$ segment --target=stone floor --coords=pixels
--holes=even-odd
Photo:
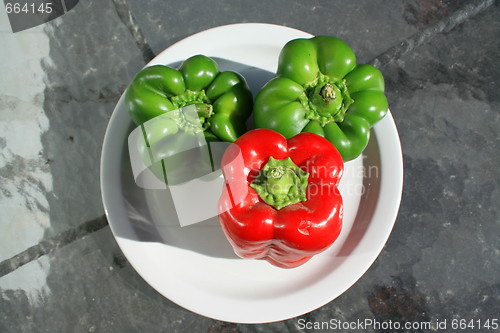
[[[500,176],[499,137],[500,17],[499,2],[491,0],[313,1],[284,0],[262,1],[225,0],[187,1],[82,0],[66,14],[50,22],[13,34],[5,11],[0,11],[0,176],[0,332],[299,332],[320,331],[300,326],[300,322],[325,322],[333,319],[348,322],[369,319],[381,321],[432,322],[447,320],[449,330],[452,320],[475,320],[475,331],[499,331],[478,324],[498,322],[500,310]],[[347,41],[357,53],[359,63],[370,63],[380,68],[386,79],[387,96],[400,135],[404,160],[404,189],[400,211],[391,235],[381,254],[363,277],[341,296],[317,310],[286,321],[252,325],[221,322],[192,313],[161,296],[136,273],[118,247],[105,218],[100,192],[99,167],[103,137],[113,109],[130,80],[151,58],[170,45],[194,33],[222,24],[256,22],[284,25],[318,35],[334,35]],[[371,327],[365,331],[392,332]]]

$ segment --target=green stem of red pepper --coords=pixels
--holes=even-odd
[[[309,174],[300,168],[289,158],[280,160],[270,157],[268,161],[262,169],[255,181],[250,185],[257,193],[263,201],[277,209],[280,209],[289,205],[307,200],[306,195]]]
[[[306,111],[306,119],[316,120],[323,126],[330,122],[342,122],[344,119],[346,111],[354,101],[350,96],[345,80],[328,77],[320,73],[317,79],[310,83],[304,85],[305,94],[299,98],[300,101]]]

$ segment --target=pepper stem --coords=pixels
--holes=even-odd
[[[262,169],[255,181],[250,185],[257,193],[263,201],[279,210],[282,208],[292,204],[307,200],[306,195],[309,174],[304,171],[300,168],[289,158],[280,160],[270,157],[268,161]]]
[[[212,105],[203,103],[197,103],[189,106],[181,108],[181,112],[184,117],[184,119],[192,124],[196,125],[202,123],[206,119],[210,117],[213,113],[213,109]]]
[[[326,83],[320,90],[320,95],[326,103],[328,103],[336,98],[336,94],[332,84],[328,83]]]
[[[331,118],[338,114],[342,107],[343,99],[339,89],[336,85],[330,83],[326,83],[323,85],[319,85],[314,88],[310,94],[309,100],[312,107],[319,116],[327,117]]]
[[[320,74],[317,79],[310,83],[304,85],[305,94],[298,98],[306,111],[306,118],[309,119],[318,121],[323,126],[330,122],[336,122],[340,123],[344,120],[345,114],[349,107],[354,102],[350,96],[345,80],[333,78],[322,74]]]
[[[186,132],[191,133],[198,133],[203,131],[211,124],[207,121],[213,114],[213,108],[211,104],[203,103],[194,104],[182,107],[179,109],[169,112],[168,116],[176,122],[177,126]]]

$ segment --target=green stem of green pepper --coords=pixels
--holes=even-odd
[[[192,104],[201,103],[211,103],[210,99],[207,97],[205,91],[201,90],[202,91],[196,91],[186,90],[185,92],[179,95],[170,97],[170,100],[174,106],[174,107],[179,108]]]
[[[307,200],[306,195],[309,174],[298,167],[290,158],[279,160],[270,157],[268,161],[255,180],[250,186],[254,189],[262,200],[268,204],[278,209],[282,208],[289,205]]]
[[[300,101],[306,111],[306,119],[316,120],[323,126],[330,122],[342,122],[349,107],[354,101],[350,96],[345,80],[333,78],[320,74],[316,80],[308,84],[304,85],[305,94],[299,98]]]
[[[322,85],[324,86],[319,85],[314,88],[309,98],[309,102],[313,104],[316,112],[321,116],[326,117],[324,118],[335,117],[341,110],[343,98],[339,90],[336,85],[329,83]]]
[[[208,120],[213,114],[213,108],[211,104],[203,103],[197,103],[191,105],[187,107],[181,108],[167,113],[168,117],[174,120],[179,128],[188,133],[200,133],[209,128],[210,124]],[[186,110],[190,107],[195,108],[192,110]]]

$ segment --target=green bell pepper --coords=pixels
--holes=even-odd
[[[130,115],[135,124],[140,125],[149,120],[165,113],[193,104],[204,105],[209,109],[198,117],[202,126],[190,126],[192,119],[183,119],[187,116],[182,113],[173,114],[171,122],[164,122],[166,128],[158,128],[159,133],[176,133],[179,129],[189,132],[196,128],[202,130],[207,141],[233,141],[246,131],[246,122],[252,110],[253,99],[252,94],[245,80],[240,74],[230,71],[219,72],[217,63],[212,59],[203,55],[196,55],[184,61],[178,69],[162,65],[155,65],[141,70],[135,77],[126,92],[125,101]]]
[[[301,132],[313,132],[326,138],[339,150],[345,162],[360,156],[368,143],[370,135],[370,128],[377,122],[384,117],[388,110],[388,103],[384,91],[384,79],[380,71],[371,65],[357,64],[354,52],[345,42],[337,38],[326,36],[319,36],[311,38],[291,40],[281,49],[276,76],[264,86],[256,96],[254,111],[254,120],[256,128],[266,128],[276,130],[289,139]]]

